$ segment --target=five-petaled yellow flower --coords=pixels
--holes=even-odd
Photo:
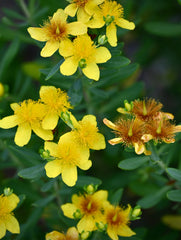
[[[31,133],[33,129],[36,135],[45,140],[51,140],[53,139],[53,135],[51,130],[46,130],[42,128],[41,122],[44,117],[46,113],[46,109],[44,104],[39,102],[34,101],[30,99],[24,101],[19,104],[18,103],[14,103],[10,105],[11,107],[14,111],[14,115],[8,116],[0,120],[0,127],[6,129],[12,128],[18,125],[17,132],[16,132],[14,141],[18,146],[22,146],[26,145],[29,141],[31,137]]]
[[[28,31],[32,38],[39,41],[46,42],[46,43],[41,52],[41,56],[44,57],[49,57],[55,53],[59,48],[60,42],[62,42],[67,39],[70,35],[76,36],[78,35],[85,34],[87,31],[87,27],[81,22],[75,22],[67,23],[67,19],[68,15],[65,13],[63,9],[59,9],[52,15],[54,16],[49,18],[49,21],[45,22],[44,26],[40,27],[30,27],[29,26]]]
[[[19,202],[19,198],[14,194],[12,193],[11,195],[5,196],[4,194],[0,195],[0,239],[4,237],[6,233],[6,230],[10,231],[12,233],[16,233],[16,234],[20,233],[20,229],[19,224],[12,211],[16,208]]]
[[[58,122],[59,117],[60,117],[62,112],[64,112],[70,108],[72,107],[68,101],[68,97],[67,93],[63,92],[60,88],[56,88],[53,86],[42,86],[40,90],[40,100],[45,104],[46,108],[46,114],[42,122],[42,127],[45,129],[51,129],[53,130],[56,126]]]
[[[73,42],[68,39],[67,40],[60,43],[59,52],[65,59],[66,60],[62,63],[60,67],[60,71],[63,75],[67,75],[67,76],[71,75],[75,73],[79,66],[82,70],[83,74],[87,77],[94,80],[99,80],[100,74],[99,67],[96,65],[99,63],[104,63],[108,61],[111,57],[111,55],[109,51],[106,47],[96,47],[90,37],[86,34],[84,35],[79,36],[73,40]]]
[[[85,22],[87,22],[91,17],[94,13],[95,10],[97,6],[104,2],[104,0],[72,0],[70,4],[66,7],[64,11],[69,15],[69,16],[74,17],[77,12],[77,17],[78,21]]]
[[[118,26],[122,28],[132,30],[135,28],[135,24],[126,20],[123,18],[124,10],[122,6],[118,3],[116,1],[106,0],[100,6],[99,4],[99,9],[96,9],[92,19],[89,19],[91,20],[87,22],[87,26],[91,28],[100,28],[104,26],[106,23],[106,35],[108,39],[109,44],[114,47],[117,46],[117,30],[116,26]]]
[[[96,117],[93,115],[85,115],[81,121],[77,121],[73,115],[71,113],[70,118],[74,126],[74,130],[66,134],[70,134],[74,136],[76,142],[77,142],[81,145],[90,149],[97,150],[103,149],[106,147],[105,143],[105,139],[103,135],[102,134],[98,132]]]
[[[76,228],[74,227],[72,227],[68,229],[66,234],[61,233],[57,231],[53,231],[49,233],[46,234],[46,240],[78,240],[79,238],[79,234]]]
[[[62,180],[69,186],[73,186],[76,184],[77,178],[77,167],[82,168],[80,169],[86,170],[90,168],[92,164],[92,163],[89,159],[89,149],[82,146],[75,141],[71,134],[65,134],[60,137],[58,144],[51,142],[45,142],[45,150],[49,150],[51,156],[55,158],[55,160],[49,161],[45,166],[46,173],[48,177],[53,178],[57,177],[58,175],[62,174]]]
[[[107,203],[108,192],[104,190],[100,190],[92,194],[76,195],[75,193],[72,197],[72,203],[68,203],[61,206],[62,209],[65,216],[69,218],[81,218],[78,223],[77,227],[79,232],[85,231],[93,231],[97,229],[96,224],[96,223],[101,222],[102,222],[104,218],[103,213],[103,205],[106,201]]]
[[[107,203],[103,204],[105,205],[104,208],[105,209],[104,214],[105,220],[104,220],[107,225],[107,233],[112,240],[117,240],[119,239],[118,236],[129,237],[136,234],[135,233],[130,229],[128,225],[130,220],[129,217],[131,209],[131,207],[129,204],[127,209],[122,209],[122,208],[118,206],[114,206],[107,202]]]

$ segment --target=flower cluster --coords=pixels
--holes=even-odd
[[[109,143],[113,145],[121,143],[129,147],[134,147],[137,154],[142,154],[149,155],[152,153],[147,150],[145,145],[148,141],[152,140],[156,143],[163,142],[167,143],[171,143],[175,142],[175,133],[181,132],[181,125],[174,126],[176,125],[170,121],[175,117],[171,113],[161,112],[162,104],[153,99],[149,99],[141,100],[137,99],[139,100],[135,100],[129,104],[126,100],[125,103],[125,108],[118,108],[117,111],[125,115],[121,118],[115,123],[112,122],[105,118],[103,121],[105,125],[114,130],[115,134],[116,134],[116,138],[109,140]]]
[[[80,234],[87,233],[98,230],[106,232],[110,238],[114,240],[118,240],[118,236],[122,236],[127,237],[131,236],[135,234],[129,227],[129,223],[132,218],[132,210],[130,205],[125,209],[119,206],[115,206],[111,204],[108,200],[108,192],[104,190],[98,190],[100,191],[89,193],[85,192],[80,194],[74,194],[72,197],[72,203],[67,203],[61,206],[61,208],[65,216],[72,219],[79,219],[77,226],[77,228]]]
[[[123,28],[133,30],[135,27],[134,23],[128,21],[123,18],[124,9],[120,4],[115,1],[107,0],[72,0],[70,4],[64,9],[58,9],[49,20],[45,22],[43,26],[39,27],[29,27],[28,31],[32,38],[39,41],[47,42],[40,53],[42,57],[51,57],[58,49],[60,54],[65,60],[60,67],[60,72],[64,75],[68,76],[74,74],[77,70],[77,68],[81,69],[84,75],[89,78],[97,81],[100,77],[100,72],[97,64],[106,62],[111,58],[111,54],[107,48],[102,46],[107,41],[99,41],[100,37],[95,35],[98,40],[98,44],[91,39],[91,35],[89,35],[89,28],[93,29],[105,27],[103,26],[106,25],[106,37],[110,45],[114,47],[117,46],[117,41],[116,26],[119,26]],[[69,23],[67,20],[68,16],[74,17],[77,14],[77,21]]]
[[[16,208],[20,200],[17,195],[14,194],[9,188],[5,188],[4,190],[4,194],[1,194],[0,197],[0,239],[4,237],[6,233],[6,230],[10,231],[12,233],[16,233],[16,234],[20,233],[20,229],[19,224],[12,211]]]
[[[14,115],[8,116],[0,120],[0,128],[8,129],[13,127],[18,126],[15,136],[14,140],[17,145],[22,147],[28,143],[31,137],[32,131],[38,136],[44,140],[53,140],[53,135],[52,131],[56,126],[58,122],[58,119],[61,115],[61,113],[67,111],[71,106],[68,101],[68,97],[66,93],[52,86],[42,86],[40,90],[40,100],[36,101],[29,99],[19,103],[14,103],[10,105],[13,111],[14,111]]]

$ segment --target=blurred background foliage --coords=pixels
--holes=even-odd
[[[98,82],[93,82],[85,77],[81,80],[79,76],[64,77],[60,74],[59,69],[61,58],[57,53],[50,58],[40,58],[40,51],[43,44],[31,39],[27,31],[27,27],[40,25],[59,8],[63,8],[67,5],[67,1],[47,0],[7,0],[0,2],[0,53],[1,57],[0,66],[0,82],[5,85],[6,93],[0,100],[0,118],[12,114],[9,104],[31,98],[38,99],[40,85],[53,85],[67,91],[74,106],[73,112],[78,119],[87,113],[96,115],[99,123],[99,129],[105,136],[107,140],[114,136],[107,127],[103,125],[102,120],[105,117],[113,121],[118,118],[117,107],[123,106],[124,99],[130,101],[140,97],[151,97],[160,100],[164,106],[164,111],[173,113],[178,124],[181,118],[181,72],[180,63],[181,49],[180,45],[181,35],[181,0],[163,1],[143,0],[138,1],[130,0],[123,0],[119,1],[125,8],[125,18],[135,22],[136,26],[135,31],[130,31],[119,29],[118,34],[120,42],[116,48],[109,48],[112,54],[112,59],[106,63],[100,65],[101,77]],[[105,150],[90,153],[93,161],[93,168],[83,173],[79,172],[79,180],[74,188],[68,188],[59,179],[48,179],[45,174],[43,161],[38,153],[44,142],[34,135],[26,147],[21,148],[16,146],[13,141],[15,129],[6,130],[0,129],[0,170],[1,194],[4,187],[12,187],[15,193],[21,196],[22,205],[14,212],[21,225],[21,234],[17,236],[8,235],[3,239],[44,239],[45,233],[54,230],[65,230],[67,226],[71,226],[75,223],[64,217],[58,206],[63,203],[70,201],[72,193],[79,191],[83,184],[98,183],[102,182],[101,188],[109,190],[109,195],[113,202],[122,196],[121,204],[125,205],[129,203],[134,206],[138,203],[143,209],[142,218],[130,225],[138,234],[131,240],[138,240],[142,239],[177,240],[181,239],[181,221],[165,215],[172,215],[181,214],[180,206],[181,196],[180,191],[176,200],[169,201],[167,193],[175,182],[179,190],[181,180],[172,178],[174,174],[170,178],[156,165],[151,164],[146,160],[134,159],[142,162],[135,169],[118,165],[121,160],[137,157],[133,151],[125,149],[119,145],[113,146],[107,145]],[[181,169],[181,154],[180,141],[181,137],[178,133],[176,143],[168,145],[163,144],[159,147],[158,151],[167,167]],[[60,134],[70,129],[61,121],[58,128]],[[104,237],[98,233],[94,235],[91,239],[99,239]],[[31,171],[24,169],[32,167]],[[87,176],[96,177],[91,179]]]

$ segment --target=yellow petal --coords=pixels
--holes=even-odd
[[[64,10],[65,13],[72,17],[74,17],[76,13],[78,8],[76,4],[74,3],[72,3],[68,5]]]
[[[7,218],[6,216],[5,223],[6,229],[12,233],[20,233],[20,229],[19,224],[16,218],[10,214],[9,214]]]
[[[58,144],[57,144],[53,142],[45,142],[44,147],[45,150],[49,150],[51,156],[57,157],[55,156],[57,156],[57,152]]]
[[[107,127],[108,127],[114,130],[118,130],[117,129],[116,125],[109,120],[105,118],[104,117],[103,122]]]
[[[67,239],[68,240],[69,239],[74,240],[78,240],[79,239],[79,235],[77,229],[74,227],[70,227],[72,228],[69,228],[66,235]]]
[[[73,216],[77,209],[75,205],[70,203],[68,203],[63,205],[62,204],[61,208],[63,212],[66,217],[74,219],[73,218],[75,217]]]
[[[68,132],[62,135],[59,139],[58,145],[63,144],[61,143],[66,143],[70,144],[68,143],[74,142],[74,134],[71,130],[71,132]]]
[[[46,115],[42,122],[42,125],[43,129],[50,130],[52,130],[57,126],[59,117],[57,114],[58,113],[50,113]]]
[[[10,105],[11,109],[14,111],[21,106],[17,103],[13,103],[11,104]]]
[[[85,24],[90,28],[100,28],[104,26],[105,24],[105,20],[104,22],[103,18],[101,14],[96,14],[92,16],[94,17]]]
[[[48,240],[65,240],[65,235],[57,231],[53,231],[51,232],[46,234],[45,239]]]
[[[93,217],[91,216],[85,216],[78,222],[77,227],[79,232],[81,233],[82,231],[86,231],[84,232],[88,231],[92,232],[95,228],[95,221]]]
[[[64,57],[68,57],[73,55],[73,44],[71,40],[67,39],[66,40],[62,40],[60,43],[59,47],[59,51],[60,55],[62,55]]]
[[[17,145],[22,147],[22,146],[26,145],[29,141],[31,137],[31,128],[29,124],[30,123],[23,123],[19,125],[17,131],[15,135],[15,139],[14,140]]]
[[[118,235],[125,237],[129,237],[135,235],[135,231],[134,233],[128,226],[124,224],[125,225],[123,225],[119,228],[118,229]]]
[[[36,40],[44,42],[44,41],[48,41],[50,38],[47,34],[47,30],[46,32],[45,28],[35,27],[29,27],[27,30],[32,38]]]
[[[141,154],[145,151],[145,147],[144,144],[141,144],[135,143],[133,144],[135,148],[135,152],[140,155]]]
[[[74,22],[67,24],[67,30],[68,34],[75,35],[73,36],[81,35],[87,33],[87,26],[81,22]]]
[[[113,227],[108,225],[107,232],[108,236],[113,240],[118,240],[118,236],[116,231],[115,231]]]
[[[62,173],[62,179],[65,183],[66,184],[69,186],[74,186],[76,184],[77,178],[77,167],[75,166],[65,165],[67,166],[63,166]]]
[[[98,67],[96,63],[88,63],[86,67],[82,69],[82,71],[85,75],[87,77],[90,79],[92,79],[96,81],[98,81],[100,76],[100,72]]]
[[[108,141],[111,145],[115,145],[120,143],[123,142],[123,139],[119,137],[120,138],[115,138]]]
[[[89,159],[88,161],[83,161],[78,163],[77,165],[80,169],[84,170],[88,170],[92,165],[92,163]]]
[[[92,123],[90,124],[96,127],[97,125],[96,117],[93,115],[85,115],[82,120],[82,122],[85,124],[87,124]]]
[[[44,140],[52,140],[53,138],[53,134],[51,130],[46,130],[41,127],[34,125],[32,125],[32,129],[35,133],[35,134]]]
[[[102,202],[107,200],[108,196],[108,192],[105,190],[100,190],[94,193],[94,198],[95,198],[97,202],[102,203]]]
[[[45,165],[46,175],[50,178],[54,178],[61,174],[62,171],[61,162],[60,160],[54,160],[49,162]]]
[[[0,239],[4,237],[6,233],[6,228],[4,222],[3,223],[0,219]]]
[[[7,129],[15,127],[17,124],[18,126],[18,119],[16,115],[12,115],[10,116],[4,117],[4,118],[0,120],[0,128]]]
[[[151,134],[144,134],[141,138],[144,142],[148,142],[149,141],[154,138],[153,137]]]
[[[7,202],[6,206],[9,212],[13,211],[17,206],[20,200],[19,197],[12,193],[11,195],[7,196]]]
[[[111,23],[108,27],[107,25],[106,31],[106,35],[108,39],[109,44],[113,47],[117,46],[117,31],[116,27],[114,23]]]
[[[49,41],[51,40],[47,41],[45,45],[41,51],[40,55],[43,57],[49,57],[51,56],[58,50],[59,46],[59,41]]]
[[[95,53],[96,63],[104,63],[108,61],[111,57],[111,55],[109,51],[106,47],[100,47],[96,49],[96,55]]]
[[[51,22],[52,22],[52,20],[56,22],[61,22],[62,23],[66,22],[68,16],[67,15],[64,11],[63,9],[58,9],[53,15]]]
[[[90,145],[89,146],[90,148],[96,150],[105,149],[106,145],[105,143],[105,139],[103,135],[101,133],[97,133],[95,137],[95,141]]]
[[[127,21],[126,19],[120,18],[118,20],[117,18],[116,24],[120,27],[125,28],[123,29],[134,30],[135,26],[136,25],[132,22]]]
[[[74,59],[73,57],[70,57],[66,59],[65,60],[63,63],[64,64],[61,64],[60,68],[60,72],[64,75],[65,75],[69,76],[74,74],[76,72],[78,65],[78,64]]]
[[[84,23],[88,22],[91,17],[91,15],[89,15],[89,14],[85,12],[84,8],[79,8],[77,12],[77,20],[80,22]]]
[[[78,122],[72,113],[70,113],[70,118],[75,129],[76,128],[80,125],[79,124]]]

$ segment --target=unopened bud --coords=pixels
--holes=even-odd
[[[9,187],[4,189],[4,194],[5,196],[9,196],[13,193],[13,189],[10,189]]]
[[[81,69],[85,68],[87,66],[86,61],[85,59],[81,59],[78,64]]]
[[[70,128],[74,129],[73,123],[72,122],[70,118],[70,114],[67,110],[66,112],[62,112],[61,114],[61,118]]]
[[[51,161],[55,159],[54,157],[50,155],[50,153],[48,149],[47,150],[41,149],[39,151],[40,155],[44,160]]]
[[[82,232],[80,238],[81,236],[81,240],[85,240],[90,236],[90,232],[86,231],[85,233],[84,231]]]
[[[74,219],[80,219],[82,216],[81,212],[78,208],[73,214]]]
[[[140,217],[142,213],[140,206],[137,206],[132,210],[131,215],[131,220],[141,219],[140,218]]]
[[[109,25],[114,21],[115,17],[113,16],[107,15],[105,18],[103,15],[103,19],[105,22],[107,27]]]
[[[107,228],[107,224],[102,223],[104,222],[98,222],[100,223],[96,223],[96,225],[97,229],[101,232],[105,232]]]
[[[88,194],[92,194],[97,190],[98,186],[99,185],[95,185],[92,184],[84,186],[84,191]]]
[[[105,35],[99,35],[98,40],[98,44],[100,45],[104,45],[108,40],[107,36]]]
[[[129,104],[127,100],[125,100],[124,103],[126,111],[130,111],[129,112],[132,110],[132,105],[130,103]]]

